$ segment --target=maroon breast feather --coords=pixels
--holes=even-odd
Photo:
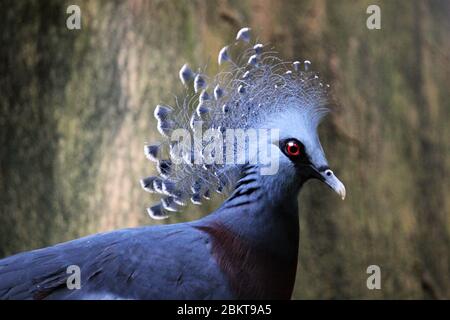
[[[249,241],[245,239],[228,228],[222,223],[215,222],[208,225],[202,226],[197,226],[198,229],[204,231],[211,237],[212,243],[212,253],[222,271],[228,277],[230,287],[237,299],[290,299],[294,285],[297,265],[297,252],[294,254],[287,255],[271,251],[267,248],[255,246]]]

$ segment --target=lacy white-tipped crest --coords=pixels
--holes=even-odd
[[[159,105],[154,109],[154,115],[157,120],[157,128],[165,141],[145,146],[145,156],[155,163],[159,176],[141,179],[141,184],[145,191],[162,194],[161,202],[147,209],[151,218],[160,219],[167,217],[170,212],[179,211],[180,207],[190,201],[194,204],[200,204],[211,197],[212,192],[221,192],[231,189],[240,175],[236,165],[219,163],[207,164],[194,162],[196,152],[202,153],[207,149],[208,141],[203,141],[198,145],[188,149],[183,144],[168,140],[177,129],[189,130],[194,136],[196,130],[214,129],[214,132],[222,133],[227,129],[236,129],[263,128],[269,119],[289,108],[307,118],[310,129],[315,130],[326,111],[326,87],[321,84],[317,75],[311,71],[311,62],[307,60],[303,62],[284,62],[275,56],[274,52],[264,52],[266,46],[260,43],[250,44],[250,28],[243,28],[238,32],[235,44],[223,47],[218,56],[218,63],[227,69],[211,78],[200,72],[196,73],[186,64],[180,69],[179,76],[184,86],[192,85],[195,93],[187,94],[181,103],[174,107]],[[174,161],[175,155],[179,155],[182,161]],[[237,51],[235,60],[233,52]]]

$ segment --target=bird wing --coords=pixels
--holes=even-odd
[[[0,260],[0,299],[195,299],[230,298],[227,283],[210,254],[208,247],[209,238],[188,224],[177,224],[164,226],[127,229],[87,237],[46,248],[23,253]],[[67,268],[73,265],[80,267],[81,289],[68,289],[67,280],[71,274]]]

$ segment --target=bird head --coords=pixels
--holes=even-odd
[[[271,152],[278,158],[279,168],[276,174],[280,175],[282,183],[288,187],[293,186],[298,188],[305,182],[310,179],[317,179],[323,182],[333,190],[344,200],[346,193],[345,185],[338,179],[330,168],[318,136],[317,128],[320,120],[327,111],[303,106],[299,107],[291,104],[307,102],[292,101],[285,106],[283,112],[279,112],[276,116],[270,117],[266,125],[272,129],[278,130],[279,134],[269,141],[271,145]]]
[[[177,106],[158,105],[154,111],[158,130],[164,138],[162,142],[146,145],[144,150],[148,159],[155,162],[159,175],[142,179],[141,184],[145,191],[162,194],[161,202],[147,209],[152,218],[159,219],[167,217],[169,212],[178,210],[189,201],[197,205],[208,199],[215,190],[220,193],[232,189],[241,175],[243,166],[250,163],[261,168],[261,176],[268,176],[264,182],[283,188],[298,189],[308,179],[315,178],[322,181],[344,198],[345,188],[328,166],[317,132],[320,121],[328,111],[327,106],[328,85],[323,85],[317,73],[310,70],[311,62],[307,61],[284,62],[262,44],[250,44],[250,28],[243,28],[238,33],[234,44],[223,47],[218,56],[218,63],[228,68],[209,78],[203,70],[194,71],[186,64],[180,69],[179,76],[187,91],[184,99],[177,99]],[[265,161],[270,153],[269,162]],[[188,88],[192,85],[193,91]]]

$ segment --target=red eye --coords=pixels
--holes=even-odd
[[[289,156],[299,156],[300,154],[300,147],[297,142],[291,141],[286,144],[286,151]]]

